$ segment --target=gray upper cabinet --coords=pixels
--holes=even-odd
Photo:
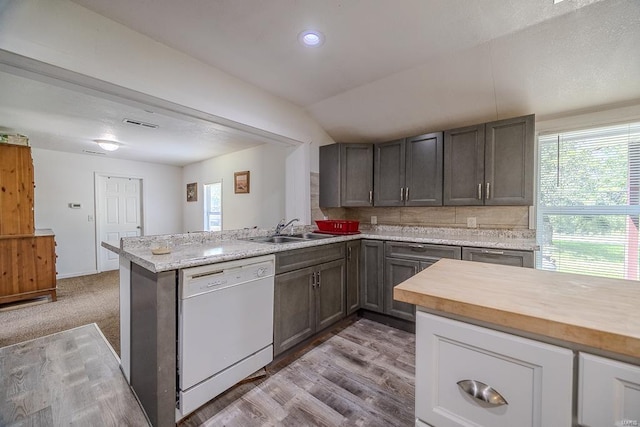
[[[443,189],[444,205],[533,205],[533,168],[535,115],[530,115],[447,131],[444,135],[444,184]]]
[[[485,205],[533,205],[534,129],[534,115],[527,116],[487,123],[485,127],[485,190],[484,195]]]
[[[406,139],[405,197],[405,206],[442,206],[443,198],[443,132],[435,132]]]
[[[319,190],[319,207],[363,207],[372,206],[373,198],[373,144],[333,144],[320,147],[319,154],[320,171]]]
[[[437,206],[442,205],[443,139],[442,132],[437,132],[384,143],[375,144],[374,159],[374,206]]]
[[[374,206],[404,206],[405,170],[405,139],[388,142],[374,144]]]
[[[480,188],[484,180],[484,125],[476,125],[447,131],[444,134],[444,184],[443,189],[444,205],[484,205]]]

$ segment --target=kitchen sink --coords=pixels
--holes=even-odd
[[[306,232],[308,233],[303,233],[291,235],[265,236],[247,238],[241,240],[245,240],[258,243],[292,243],[299,242],[307,240],[312,240],[325,238],[334,237],[330,235],[326,235],[318,233]]]
[[[335,236],[327,234],[315,233],[311,232],[308,232],[304,233],[291,235],[291,237],[301,238],[307,240],[323,239],[326,238],[335,237]]]

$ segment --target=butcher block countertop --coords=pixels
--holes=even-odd
[[[458,260],[442,259],[394,288],[394,299],[413,304],[440,313],[458,316],[503,327],[617,354],[640,360],[640,281],[612,279]]]

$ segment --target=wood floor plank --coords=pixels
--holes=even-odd
[[[237,386],[207,404],[179,423],[179,427],[201,426],[316,426],[339,427],[364,426],[369,427],[414,426],[415,360],[415,338],[413,334],[402,331],[365,319],[360,319],[329,338],[322,340],[300,353],[300,357],[273,371],[268,369],[268,376],[255,382]]]

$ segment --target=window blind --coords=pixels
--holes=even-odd
[[[538,137],[537,237],[540,248],[537,265],[540,269],[639,280],[639,263],[638,234],[640,210],[640,122],[575,131],[544,135]]]

